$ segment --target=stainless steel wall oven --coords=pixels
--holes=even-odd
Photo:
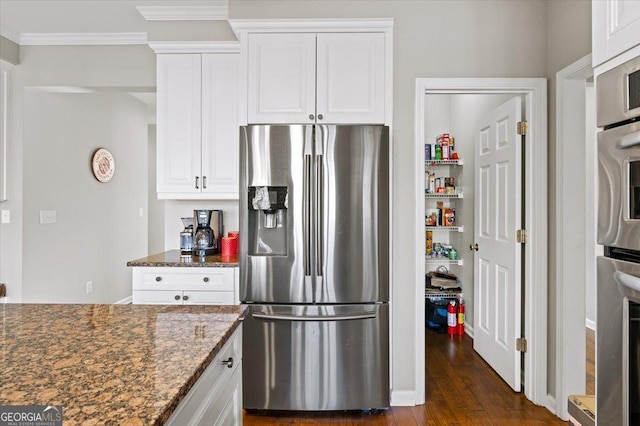
[[[604,256],[598,258],[597,297],[596,374],[596,391],[597,423],[601,425],[640,425],[640,56],[598,76],[596,82],[598,126],[604,128],[598,135],[598,179],[599,183],[598,232],[598,243],[605,246]]]

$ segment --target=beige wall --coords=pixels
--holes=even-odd
[[[10,93],[10,137],[7,149],[8,199],[1,207],[11,211],[11,224],[3,224],[0,242],[0,279],[6,282],[13,301],[39,301],[112,303],[130,295],[130,272],[125,265],[127,260],[147,255],[147,132],[148,114],[146,106],[125,92],[155,88],[155,55],[147,46],[22,46],[19,65],[12,70]],[[89,161],[93,150],[101,145],[110,148],[116,158],[116,176],[109,184],[98,184],[91,174]],[[50,225],[39,225],[39,210],[58,210],[58,223]],[[93,88],[97,93],[75,94],[50,92],[70,92],[70,88]],[[86,296],[85,283],[94,280],[94,293]],[[138,210],[143,207],[144,217],[139,219]]]
[[[414,152],[414,119],[415,79],[419,77],[545,77],[547,73],[547,3],[542,1],[391,1],[304,1],[230,0],[230,18],[317,18],[394,17],[394,86],[393,197],[393,278],[392,287],[393,360],[392,383],[394,391],[409,392],[416,389],[415,355],[419,349],[414,340],[416,323],[415,300],[415,285],[422,285],[414,282],[415,257],[412,251],[415,244],[405,237],[416,235],[414,215],[418,190],[414,184],[413,156]]]

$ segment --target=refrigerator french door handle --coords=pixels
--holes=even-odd
[[[306,277],[311,275],[311,229],[310,210],[311,196],[310,192],[311,184],[312,157],[308,153],[305,157],[303,181],[303,224],[304,230],[303,235],[304,257],[304,273]]]
[[[348,315],[324,316],[307,316],[285,315],[278,315],[257,313],[253,313],[252,316],[255,319],[273,320],[292,321],[319,322],[340,321],[351,320],[374,319],[376,318],[376,313],[367,313]]]
[[[317,155],[316,160],[316,188],[315,195],[316,199],[315,204],[316,205],[315,212],[315,235],[316,249],[315,251],[316,255],[316,276],[322,276],[323,274],[322,270],[323,262],[323,229],[322,225],[323,217],[323,155]]]

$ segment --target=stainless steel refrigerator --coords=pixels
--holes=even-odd
[[[241,171],[240,176],[240,300],[251,307],[243,327],[243,402],[246,409],[289,410],[338,410],[387,408],[389,404],[389,141],[388,127],[359,125],[253,125],[240,128]]]

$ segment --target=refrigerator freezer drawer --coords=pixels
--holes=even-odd
[[[244,409],[293,410],[345,410],[389,407],[389,371],[388,304],[367,304],[363,305],[315,305],[311,306],[271,305],[252,305],[243,326],[243,367]]]

